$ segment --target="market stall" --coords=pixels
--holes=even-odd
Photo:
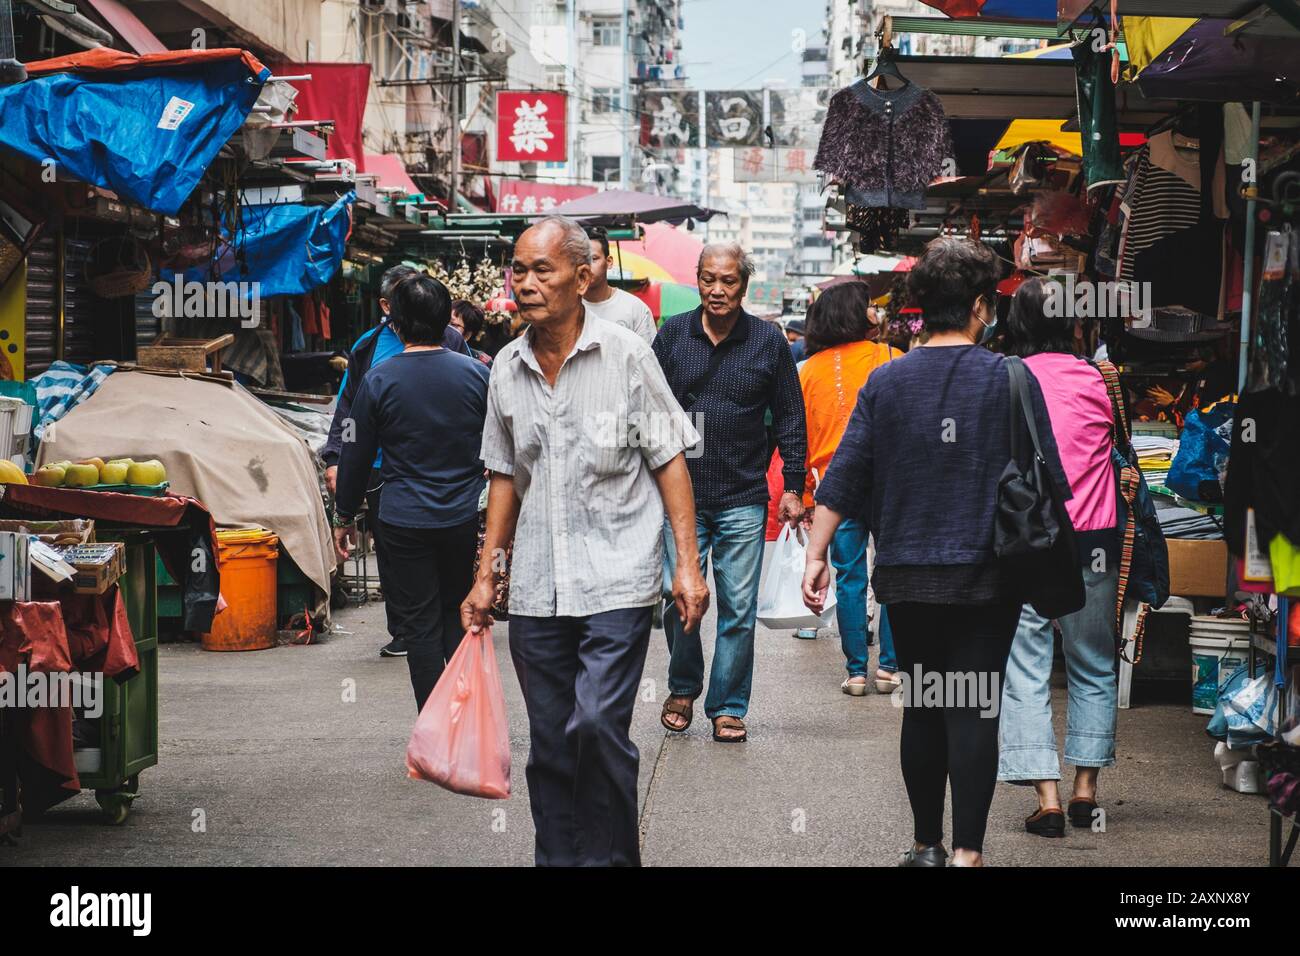
[[[1042,37],[1045,24],[1017,19],[884,18],[878,36],[884,52],[863,70],[875,91],[841,90],[828,111],[817,167],[837,182],[837,198],[861,256],[912,253],[936,234],[969,236],[988,242],[1007,264],[1000,311],[1021,280],[1048,277],[1057,304],[1076,319],[1076,351],[1117,365],[1134,449],[1167,549],[1168,593],[1129,598],[1118,621],[1121,707],[1137,700],[1134,681],[1193,677],[1192,703],[1219,744],[1206,768],[1243,793],[1271,793],[1271,861],[1281,862],[1281,816],[1296,813],[1297,657],[1295,549],[1300,502],[1295,449],[1300,448],[1299,367],[1290,357],[1300,331],[1300,256],[1293,236],[1300,207],[1300,117],[1289,67],[1300,59],[1300,33],[1281,24],[1263,44],[1220,42],[1247,27],[1240,20],[1192,20],[1169,29],[1118,1],[1124,34],[1101,5],[1076,3],[1050,28],[1061,41],[1039,56],[979,57],[896,56],[889,46],[893,30]],[[943,176],[960,122],[1019,116],[989,147],[987,169]],[[894,152],[912,157],[915,166],[894,166]],[[852,145],[870,140],[884,145],[868,153]]]
[[[0,486],[0,566],[0,681],[7,694],[23,696],[0,710],[0,834],[19,832],[22,823],[83,790],[92,790],[108,822],[122,823],[140,789],[139,774],[157,763],[159,670],[155,566],[160,560],[183,584],[186,621],[198,629],[209,629],[218,604],[219,581],[211,516],[197,500],[167,493],[159,496],[33,486],[12,482]]]

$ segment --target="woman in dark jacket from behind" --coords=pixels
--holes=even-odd
[[[995,298],[1001,267],[991,248],[972,240],[942,237],[931,242],[910,274],[908,286],[924,317],[926,339],[920,346],[875,371],[861,392],[843,438],[819,489],[804,578],[805,602],[819,610],[828,589],[827,547],[842,519],[864,515],[877,542],[876,592],[892,623],[904,704],[901,744],[902,771],[914,817],[914,846],[903,854],[903,866],[944,866],[948,856],[942,845],[944,805],[949,780],[953,796],[953,865],[982,866],[982,843],[998,770],[998,722],[1002,676],[1020,615],[1023,593],[993,554],[996,488],[1011,454],[1009,380],[1004,358],[984,348],[996,326]],[[1068,488],[1050,428],[1040,427],[1048,468],[1059,488]],[[1029,375],[1031,398],[1039,423],[1049,422],[1038,383]]]

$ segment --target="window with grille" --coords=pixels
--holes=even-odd
[[[592,23],[592,41],[594,46],[617,47],[621,45],[622,25],[620,17],[594,17]]]

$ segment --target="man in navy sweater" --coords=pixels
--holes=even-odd
[[[802,392],[790,348],[781,329],[746,312],[741,306],[754,265],[738,244],[713,244],[704,248],[697,269],[701,307],[665,320],[652,345],[669,384],[685,411],[694,417],[704,442],[686,455],[695,497],[701,571],[712,554],[718,597],[717,634],[705,708],[716,742],[742,742],[748,737],[744,722],[751,690],[758,590],[764,545],[768,495],[766,472],[771,456],[765,426],[766,412],[771,411],[776,443],[783,458],[784,491],[779,504],[780,519],[794,525],[802,518],[805,475],[806,429]],[[674,608],[666,609],[664,625],[670,648],[669,691],[660,720],[668,730],[684,732],[693,718],[693,701],[703,692],[704,662],[699,630],[685,630]],[[672,580],[674,551],[668,526],[665,583]]]

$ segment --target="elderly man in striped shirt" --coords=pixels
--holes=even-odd
[[[639,754],[628,733],[647,649],[653,609],[660,592],[664,512],[675,533],[677,574],[671,591],[680,617],[697,625],[708,605],[709,592],[698,566],[693,495],[683,450],[698,441],[648,345],[634,333],[586,313],[581,299],[591,280],[591,245],[576,221],[548,216],[520,235],[511,264],[514,294],[529,330],[498,353],[492,369],[481,457],[491,474],[484,555],[474,586],[462,607],[463,623],[472,631],[491,624],[494,560],[514,536],[508,640],[529,716],[531,747],[526,773],[536,831],[535,858],[538,865],[638,865],[637,786]]]

